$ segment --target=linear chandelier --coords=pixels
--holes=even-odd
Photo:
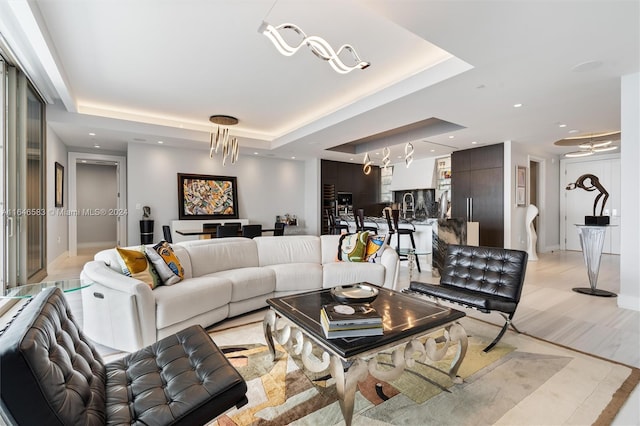
[[[293,56],[304,44],[308,47],[314,55],[323,60],[327,61],[334,70],[342,75],[350,72],[355,69],[364,69],[370,66],[370,62],[362,61],[353,47],[347,44],[342,45],[336,52],[327,41],[320,37],[316,36],[308,36],[296,25],[289,23],[285,23],[275,27],[264,20],[258,30],[258,31],[266,36],[274,45],[279,52],[285,56]],[[283,38],[280,33],[281,30],[291,30],[303,38],[297,46],[289,45]],[[343,62],[339,55],[344,51],[350,53],[354,63],[353,65],[348,65]]]
[[[223,126],[230,126],[238,123],[238,119],[234,117],[225,115],[212,115],[209,119],[213,124],[218,124],[217,131],[210,133],[210,146],[209,155],[211,159],[221,148],[222,158],[222,162],[223,168],[226,164],[227,158],[230,158],[231,164],[237,163],[239,152],[238,138],[230,136],[228,127],[220,127]]]
[[[567,153],[563,156],[572,158],[573,157],[578,157],[589,156],[600,152],[604,152],[616,150],[618,146],[613,146],[611,145],[613,141],[605,141],[607,142],[595,143],[588,143],[579,145],[580,151],[575,151]]]

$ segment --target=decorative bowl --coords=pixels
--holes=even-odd
[[[351,285],[333,287],[331,290],[332,297],[337,301],[343,303],[368,303],[374,301],[378,294],[378,289],[373,286],[366,283],[360,283]]]

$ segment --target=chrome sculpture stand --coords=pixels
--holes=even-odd
[[[364,381],[368,373],[379,380],[388,381],[398,378],[407,367],[413,367],[415,362],[438,361],[445,356],[451,344],[457,343],[457,351],[447,371],[436,369],[446,374],[457,384],[463,383],[457,373],[467,351],[468,341],[466,332],[462,326],[456,322],[444,326],[444,336],[437,338],[428,338],[423,345],[416,336],[405,344],[383,347],[346,359],[329,352],[320,344],[286,321],[282,327],[278,328],[279,316],[271,309],[265,316],[263,323],[265,338],[273,360],[278,360],[274,342],[280,343],[290,354],[299,356],[306,370],[317,373],[328,369],[335,382],[341,411],[347,426],[351,425],[358,382]],[[392,368],[379,370],[376,356],[384,350],[394,348],[391,357]],[[322,350],[322,359],[317,358],[312,352],[314,344]]]
[[[584,259],[587,269],[590,287],[576,287],[571,290],[584,294],[603,297],[617,297],[615,293],[605,290],[597,289],[597,284],[602,253],[607,226],[587,225],[576,225],[578,230]]]

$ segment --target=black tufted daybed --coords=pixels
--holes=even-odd
[[[49,288],[34,297],[13,320],[0,337],[0,385],[3,419],[11,425],[198,425],[204,424],[233,407],[246,404],[246,383],[200,325],[189,327],[114,362],[104,364],[99,355],[77,326],[60,289]]]
[[[487,352],[492,349],[504,335],[509,325],[517,332],[517,328],[513,325],[512,320],[519,302],[524,282],[528,256],[525,251],[490,247],[483,247],[459,245],[449,245],[441,274],[439,285],[419,282],[415,281],[410,283],[409,292],[420,294],[457,303],[467,307],[474,308],[484,313],[495,311],[499,312],[505,319],[505,323],[497,336],[483,351]]]

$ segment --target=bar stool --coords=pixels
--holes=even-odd
[[[360,232],[367,231],[372,232],[376,234],[378,233],[378,227],[373,225],[365,225],[364,216],[364,209],[359,208],[361,209],[357,209],[354,218],[356,229],[356,231]]]
[[[413,234],[415,232],[415,228],[411,223],[411,228],[399,228],[399,210],[395,209],[392,210],[390,215],[388,210],[384,210],[389,230],[387,238],[387,244],[389,244],[391,240],[393,234],[397,235],[397,245],[396,250],[400,256],[400,251],[401,247],[400,242],[400,235],[408,235],[410,238],[411,244],[414,251],[416,250],[416,246],[415,241]],[[416,266],[419,272],[421,272],[420,264],[417,255],[415,257]],[[408,256],[401,256],[401,260],[408,260]],[[393,217],[393,223],[391,222]]]
[[[339,222],[336,219],[334,213],[331,209],[325,209],[326,214],[328,218],[328,225],[330,234],[341,234],[342,230],[346,230],[348,234],[349,230],[348,224]]]

